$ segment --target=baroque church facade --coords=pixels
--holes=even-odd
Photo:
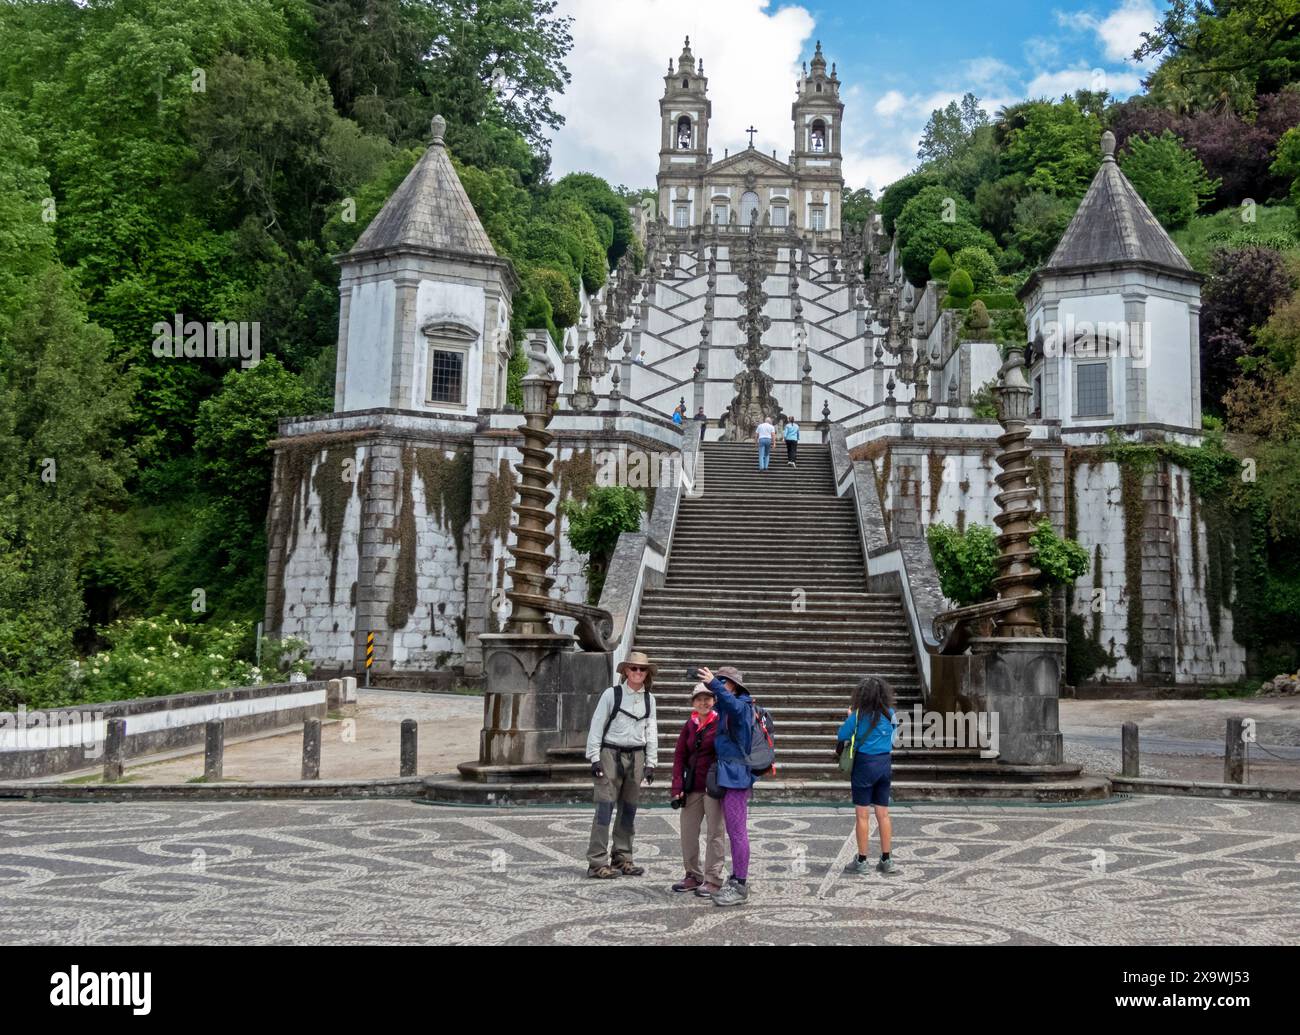
[[[709,141],[711,106],[702,60],[697,63],[687,38],[675,66],[670,59],[660,106],[660,157],[657,181],[659,210],[677,230],[715,224],[747,227],[752,222],[767,227],[808,229],[819,240],[840,241],[842,179],[841,130],[844,107],[840,99],[840,83],[833,64],[829,74],[819,41],[810,66],[805,63],[792,106],[793,147],[785,161],[754,149],[752,128],[749,147],[716,160]]]
[[[585,559],[568,544],[564,500],[583,496],[610,465],[623,472],[630,457],[681,458],[700,428],[669,419],[679,405],[706,412],[706,437],[748,440],[758,417],[797,419],[807,440],[842,442],[846,459],[878,494],[879,527],[863,528],[868,580],[899,576],[879,568],[893,556],[930,566],[924,533],[933,523],[992,525],[997,509],[997,423],[975,414],[979,397],[1000,374],[1002,347],[943,303],[937,284],[912,285],[878,219],[850,232],[842,225],[842,105],[838,77],[817,46],[792,102],[792,151],[782,160],[749,146],[717,160],[710,147],[708,82],[688,43],[667,73],[659,109],[658,213],[639,225],[646,251],[641,269],[624,260],[558,344],[536,328],[525,343],[549,358],[559,397],[551,427],[556,464],[553,593],[575,603],[587,600]],[[515,272],[494,250],[456,175],[435,119],[430,147],[347,255],[343,254],[335,411],[281,422],[268,524],[267,635],[304,640],[321,673],[359,673],[373,633],[376,677],[383,685],[449,686],[483,679],[483,636],[500,631],[511,584],[512,504],[519,481],[521,416],[505,404]],[[1036,490],[1042,515],[1081,543],[1095,562],[1086,587],[1056,601],[1056,633],[1084,636],[1100,661],[1086,679],[1160,684],[1234,681],[1244,673],[1245,652],[1233,642],[1230,600],[1204,593],[1211,553],[1188,473],[1163,460],[1133,481],[1098,449],[1109,441],[1198,441],[1200,280],[1118,168],[1111,137],[1102,143],[1097,176],[1059,247],[1021,292],[1030,331]],[[631,640],[642,589],[659,584],[672,550],[672,521],[656,510],[663,486],[650,482],[651,510],[624,575],[608,580],[600,601]],[[910,615],[917,657],[924,655],[927,621]]]

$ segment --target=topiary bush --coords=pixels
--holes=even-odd
[[[951,297],[961,300],[966,300],[967,306],[974,293],[974,286],[972,278],[966,270],[958,268],[954,270],[948,284],[948,292]]]
[[[945,248],[940,248],[935,254],[929,265],[929,271],[932,278],[936,280],[946,280],[953,267],[953,260]]]
[[[982,247],[969,246],[959,250],[952,258],[953,268],[965,271],[972,279],[975,291],[984,292],[996,286],[999,275],[998,265],[989,251]]]

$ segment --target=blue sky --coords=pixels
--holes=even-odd
[[[574,15],[574,50],[567,64],[574,80],[557,106],[568,121],[552,141],[555,174],[584,169],[629,186],[653,186],[659,137],[657,106],[669,57],[676,58],[688,33],[696,56],[704,61],[713,108],[710,142],[716,157],[746,144],[745,126],[759,128],[756,146],[785,158],[791,146],[790,105],[800,64],[811,56],[815,40],[821,39],[828,60],[837,62],[845,106],[845,174],[849,187],[869,186],[877,191],[914,167],[918,139],[931,110],[971,90],[989,111],[1028,97],[1057,96],[1081,87],[1106,88],[1121,98],[1138,91],[1145,69],[1130,59],[1140,33],[1155,26],[1167,0],[998,0],[920,3],[836,0],[821,3],[785,4],[754,0],[560,0],[560,11]]]

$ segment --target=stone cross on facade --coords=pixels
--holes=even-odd
[[[749,146],[752,150],[754,146],[754,137],[757,131],[752,125],[745,131],[749,136]]]

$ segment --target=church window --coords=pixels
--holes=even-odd
[[[683,229],[689,227],[689,205],[682,205],[680,204],[675,207],[675,227]]]
[[[782,205],[776,205],[771,208],[771,223],[773,226],[782,227],[786,226],[786,207]]]
[[[826,223],[825,206],[818,205],[811,207],[810,211],[811,223],[811,229],[815,231],[822,231],[826,229]]]
[[[1076,397],[1076,416],[1081,417],[1105,416],[1110,414],[1109,387],[1109,366],[1106,362],[1079,363],[1075,367]]]
[[[677,149],[689,150],[692,146],[692,126],[690,118],[684,115],[677,120]]]
[[[713,209],[712,222],[719,224],[728,224],[729,218],[728,205],[714,205]]]
[[[430,351],[430,367],[431,371],[429,401],[437,403],[448,403],[459,406],[465,404],[465,370],[468,351],[457,348],[433,347]]]
[[[689,89],[689,80],[685,77],[682,82],[682,89]]]
[[[740,224],[747,227],[752,222],[757,221],[759,214],[759,198],[756,192],[748,191],[742,195],[740,202]]]
[[[811,135],[811,151],[818,153],[823,153],[826,149],[826,128],[824,122],[817,120],[812,124]]]

